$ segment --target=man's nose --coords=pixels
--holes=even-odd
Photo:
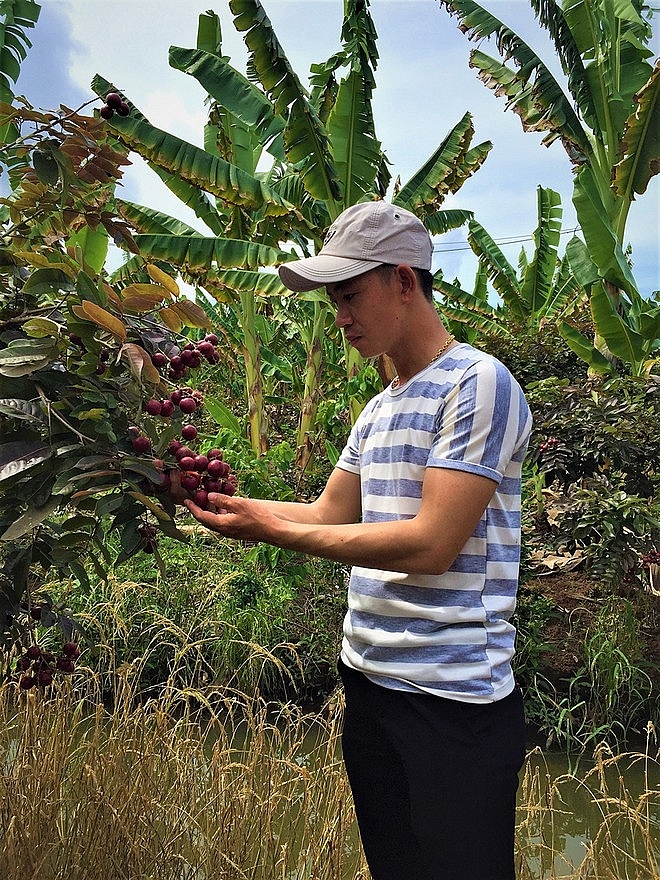
[[[352,321],[349,311],[345,305],[338,305],[335,319],[335,323],[338,328],[342,328],[350,324]]]

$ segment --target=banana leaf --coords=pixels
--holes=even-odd
[[[633,329],[630,323],[618,312],[617,308],[608,295],[603,283],[599,283],[593,286],[590,303],[592,315],[597,333],[605,342],[610,352],[625,363],[630,365],[634,375],[638,375],[647,354],[644,337]]]
[[[116,199],[116,205],[122,217],[134,227],[138,232],[145,233],[182,236],[199,235],[199,231],[183,222],[161,212],[121,199]]]
[[[112,126],[128,147],[164,171],[177,174],[185,181],[230,203],[251,210],[263,210],[268,216],[295,213],[293,206],[285,204],[259,180],[206,151],[151,125],[136,109],[132,108],[129,116],[123,117],[115,115],[107,124]],[[92,82],[92,89],[96,94],[105,95],[109,91],[118,91],[114,85],[96,74]]]
[[[188,270],[208,269],[214,264],[227,268],[257,269],[262,266],[273,266],[295,257],[275,248],[264,246],[254,242],[223,238],[209,238],[201,236],[183,236],[140,234],[135,236],[141,255],[152,260],[163,260]]]
[[[282,284],[277,274],[247,270],[227,269],[212,269],[208,276],[208,283],[212,286],[216,285],[231,291],[248,291],[253,293],[257,296],[267,297],[278,296],[290,296],[291,292]]]
[[[344,205],[348,206],[356,203],[367,194],[373,193],[383,153],[380,141],[376,137],[371,101],[372,89],[368,78],[361,71],[354,70],[340,83],[334,107],[328,119],[327,128],[331,140],[337,174],[342,184]]]
[[[285,126],[284,118],[276,115],[272,103],[269,98],[224,59],[199,49],[193,50],[172,46],[169,51],[169,62],[171,66],[195,78],[216,102],[247,124],[255,129],[261,142],[276,159],[283,161],[285,159],[281,134]]]
[[[560,195],[554,190],[537,187],[537,204],[538,226],[534,233],[535,249],[532,261],[527,265],[521,282],[520,293],[530,314],[535,315],[545,310],[551,291],[557,262],[557,251],[560,240],[562,212]]]
[[[333,163],[328,134],[311,104],[307,94],[291,66],[273,30],[270,22],[259,0],[230,0],[229,4],[234,17],[234,25],[239,32],[245,32],[244,40],[249,50],[248,76],[253,72],[274,104],[276,115],[285,119],[284,140],[286,158],[293,164],[299,164],[299,169],[307,190],[313,197],[327,203],[333,217],[340,212],[341,188]]]
[[[462,226],[473,218],[475,212],[465,209],[441,209],[432,214],[424,216],[424,222],[431,235],[439,235]]]
[[[513,268],[495,242],[481,225],[474,219],[468,223],[468,241],[473,251],[477,255],[484,266],[492,283],[502,300],[511,311],[514,316],[524,319],[528,316],[528,306],[522,299],[519,283]]]
[[[472,168],[467,166],[463,167],[467,157],[474,131],[471,114],[467,111],[462,118],[450,131],[431,156],[401,189],[393,202],[414,212],[422,205],[437,207],[448,193],[455,192],[472,172]],[[486,154],[491,145],[486,145]]]
[[[558,326],[561,335],[573,352],[593,370],[604,373],[609,373],[613,372],[613,364],[599,351],[594,347],[593,342],[583,335],[573,327],[565,322],[560,322]]]
[[[498,94],[506,93],[510,106],[515,106],[524,128],[549,131],[545,143],[561,137],[566,149],[575,158],[591,155],[592,147],[575,110],[557,82],[538,56],[517,34],[473,0],[440,0],[441,5],[460,19],[460,28],[471,39],[481,39],[496,35],[498,50],[503,56],[515,60],[518,70],[512,70],[489,56],[476,50],[471,55],[470,64],[480,70],[480,78]],[[567,74],[573,72],[575,82],[581,83],[583,79],[576,71],[582,69],[582,62],[571,41],[569,29],[563,28],[561,32],[565,42],[563,60]],[[590,115],[589,93],[583,89],[578,94],[571,92],[585,115]],[[557,9],[555,18],[562,14]]]
[[[614,172],[613,185],[618,194],[628,202],[634,198],[634,194],[640,195],[646,192],[650,178],[660,171],[660,62],[657,62],[651,77],[637,95],[635,112],[628,118],[621,143],[621,151],[623,158],[615,165]]]
[[[596,178],[590,166],[583,166],[576,177],[573,198],[578,220],[585,238],[590,257],[605,280],[626,291],[631,296],[637,293],[637,286],[616,234],[609,219],[612,195],[607,194],[608,203],[603,203],[603,197]]]

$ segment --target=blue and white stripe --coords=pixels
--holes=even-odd
[[[519,385],[499,360],[462,343],[397,389],[388,388],[368,403],[353,429],[337,466],[361,477],[363,522],[379,522],[413,518],[419,509],[426,467],[454,468],[490,478],[498,485],[482,518],[448,571],[441,575],[414,575],[354,566],[351,575],[342,649],[343,661],[386,687],[431,693],[468,702],[490,702],[505,696],[515,687],[510,663],[514,652],[515,629],[509,621],[515,608],[520,554],[520,478],[531,427],[531,414]]]

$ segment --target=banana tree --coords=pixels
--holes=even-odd
[[[265,297],[274,297],[274,309],[285,292],[268,266],[318,251],[326,228],[344,208],[362,199],[385,197],[391,180],[387,158],[376,135],[371,103],[377,59],[376,34],[366,0],[345,0],[341,50],[324,63],[313,66],[309,91],[305,89],[288,61],[259,0],[229,0],[235,27],[241,32],[249,52],[248,77],[236,70],[222,53],[220,22],[213,12],[201,16],[196,49],[170,48],[170,65],[196,78],[206,91],[212,104],[203,150],[153,127],[134,106],[127,117],[117,117],[108,122],[130,149],[138,152],[214,234],[207,237],[139,206],[118,202],[122,214],[139,229],[135,239],[143,258],[166,261],[182,270],[208,292],[218,292],[242,313],[247,338],[254,310]],[[472,147],[474,131],[470,115],[466,113],[418,172],[403,187],[395,187],[392,201],[418,213],[433,234],[461,225],[471,214],[466,211],[443,211],[440,206],[447,194],[453,193],[480,167],[492,146],[488,142]],[[303,313],[307,364],[298,435],[299,465],[304,467],[312,450],[327,303],[321,295],[314,295]],[[251,440],[256,453],[263,452],[266,441],[257,395],[251,394]],[[360,368],[359,357],[349,350],[344,352],[349,378]],[[253,337],[254,347],[246,348],[246,365],[250,360],[258,374],[259,340]],[[101,97],[114,87],[98,75],[91,86]],[[356,416],[364,401],[353,400],[352,415]]]
[[[569,345],[595,367],[603,367],[607,359],[599,356],[599,350],[621,357],[638,373],[658,344],[655,306],[644,304],[626,256],[625,225],[634,199],[646,191],[650,178],[660,169],[660,146],[656,137],[660,121],[660,66],[649,64],[651,34],[650,7],[641,0],[544,0],[529,0],[536,18],[550,36],[566,78],[567,94],[539,57],[517,34],[473,0],[438,0],[459,21],[461,30],[472,40],[495,36],[497,48],[505,61],[513,60],[515,66],[508,65],[476,48],[470,55],[470,65],[477,69],[479,78],[519,114],[524,131],[542,132],[545,146],[561,139],[575,173],[573,200],[586,247],[590,268],[585,272],[585,251],[576,244],[567,253],[578,261],[571,267],[585,282],[597,335],[595,345],[577,334],[568,323],[560,325]]]
[[[443,296],[442,310],[444,315],[460,327],[467,327],[469,333],[480,331],[490,335],[508,335],[511,327],[524,327],[526,333],[537,334],[545,323],[562,324],[578,309],[585,290],[571,269],[571,257],[582,244],[576,237],[567,247],[568,254],[560,258],[558,252],[561,230],[562,209],[560,194],[550,189],[539,187],[537,191],[537,227],[533,235],[534,251],[530,260],[523,248],[520,255],[517,269],[509,262],[497,244],[479,222],[473,219],[468,222],[468,240],[479,261],[474,291],[468,293],[456,283],[450,283],[439,275],[435,278],[435,287]],[[490,301],[493,290],[500,302],[493,306]]]

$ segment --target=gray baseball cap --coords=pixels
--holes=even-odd
[[[278,269],[280,279],[286,287],[295,292],[304,292],[329,284],[349,279],[385,263],[396,265],[403,263],[415,268],[431,270],[433,245],[429,233],[421,221],[409,211],[381,200],[359,203],[348,208],[340,214],[327,231],[322,248],[316,256],[282,264]]]

